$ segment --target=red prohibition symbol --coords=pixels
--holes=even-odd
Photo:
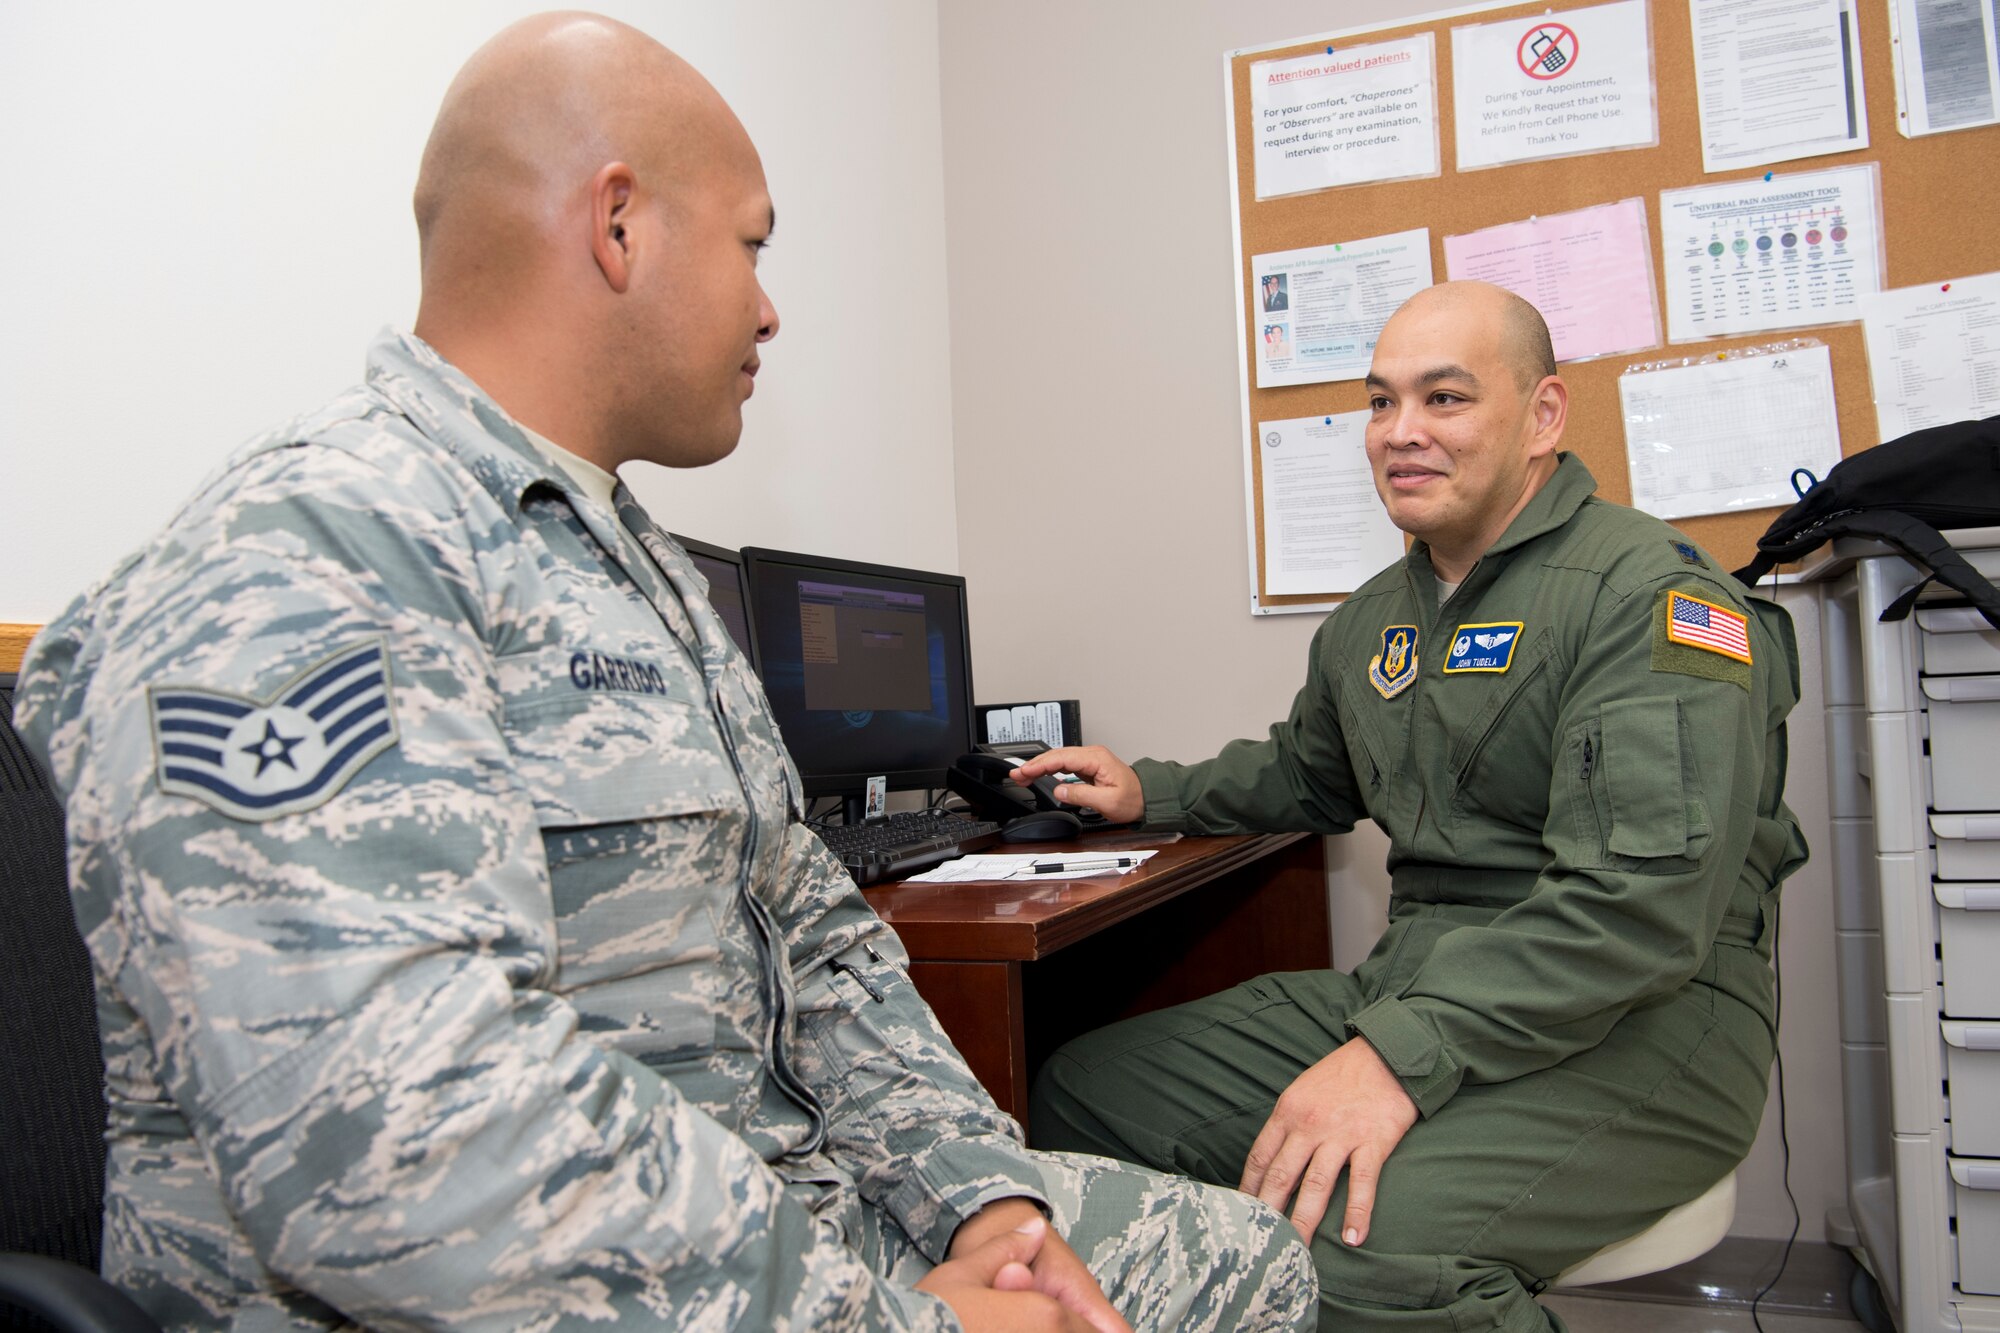
[[[1544,22],[1530,28],[1523,36],[1517,48],[1517,62],[1522,72],[1537,80],[1549,81],[1569,72],[1574,66],[1579,51],[1579,40],[1571,28],[1558,22]]]

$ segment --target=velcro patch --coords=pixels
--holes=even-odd
[[[313,808],[332,798],[368,761],[397,744],[399,733],[391,698],[388,657],[381,639],[369,639],[318,660],[264,700],[193,686],[154,685],[148,691],[158,782],[163,792],[192,797],[233,818],[261,822]]]
[[[1507,671],[1524,627],[1523,622],[1491,622],[1458,626],[1447,659],[1442,668],[1442,673],[1503,673]]]
[[[1679,591],[1663,590],[1657,595],[1653,612],[1651,665],[1653,670],[1727,681],[1749,688],[1752,667],[1747,617],[1720,605]]]

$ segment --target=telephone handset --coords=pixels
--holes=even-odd
[[[979,815],[1006,824],[1030,815],[1049,827],[1038,837],[1058,837],[1092,826],[1102,826],[1102,817],[1086,807],[1058,802],[1054,793],[1059,780],[1052,774],[1042,775],[1024,786],[1011,780],[1010,771],[1024,761],[1021,745],[1004,747],[1011,753],[995,753],[995,747],[984,747],[960,756],[947,775],[947,785]],[[1032,753],[1048,748],[1037,744]],[[1036,825],[1023,825],[1023,834]]]

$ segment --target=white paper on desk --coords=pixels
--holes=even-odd
[[[1892,43],[1894,49],[1899,130],[1909,137],[2000,122],[2000,24],[2000,5],[1993,0],[1890,0]]]
[[[1851,0],[1689,0],[1705,172],[1715,172],[1865,148],[1869,143],[1862,84],[1859,42]]]
[[[1419,228],[1399,233],[1253,256],[1253,339],[1257,353],[1258,388],[1359,379],[1367,374],[1383,324],[1407,299],[1433,282],[1428,228]]]
[[[2000,272],[1878,293],[1863,303],[1864,324],[1880,438],[1885,441],[1930,426],[2000,414]]]
[[[1377,494],[1365,450],[1366,411],[1266,422],[1257,426],[1257,449],[1263,478],[1260,495],[1264,559],[1264,591],[1269,594],[1348,593],[1404,555],[1403,536],[1388,519]]]
[[[905,882],[954,883],[1044,879],[1053,881],[1129,873],[1158,851],[1120,849],[1097,854],[1080,852],[1011,854],[971,854],[941,863],[929,870],[905,878]],[[1136,862],[1131,866],[1108,866],[1102,869],[1055,872],[1045,875],[1036,873],[1032,867],[1038,863],[1106,860],[1125,857]]]
[[[1874,163],[1661,192],[1662,268],[1668,299],[1669,342],[1859,320],[1863,298],[1882,288],[1883,255]]]
[[[1619,379],[1634,507],[1664,519],[1788,505],[1797,499],[1789,478],[1797,467],[1823,478],[1841,458],[1829,348],[1824,345],[1622,375]]]

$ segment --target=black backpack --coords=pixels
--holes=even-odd
[[[1929,573],[1882,613],[1884,622],[1906,618],[1923,588],[1934,578],[1963,597],[2000,630],[2000,592],[1947,543],[1939,530],[2000,524],[2000,416],[1919,430],[1842,460],[1821,480],[1802,469],[1792,474],[1795,489],[1802,474],[1810,483],[1798,502],[1779,516],[1757,542],[1758,554],[1734,576],[1751,587],[1777,563],[1795,560],[1838,537],[1852,535],[1884,541]]]

